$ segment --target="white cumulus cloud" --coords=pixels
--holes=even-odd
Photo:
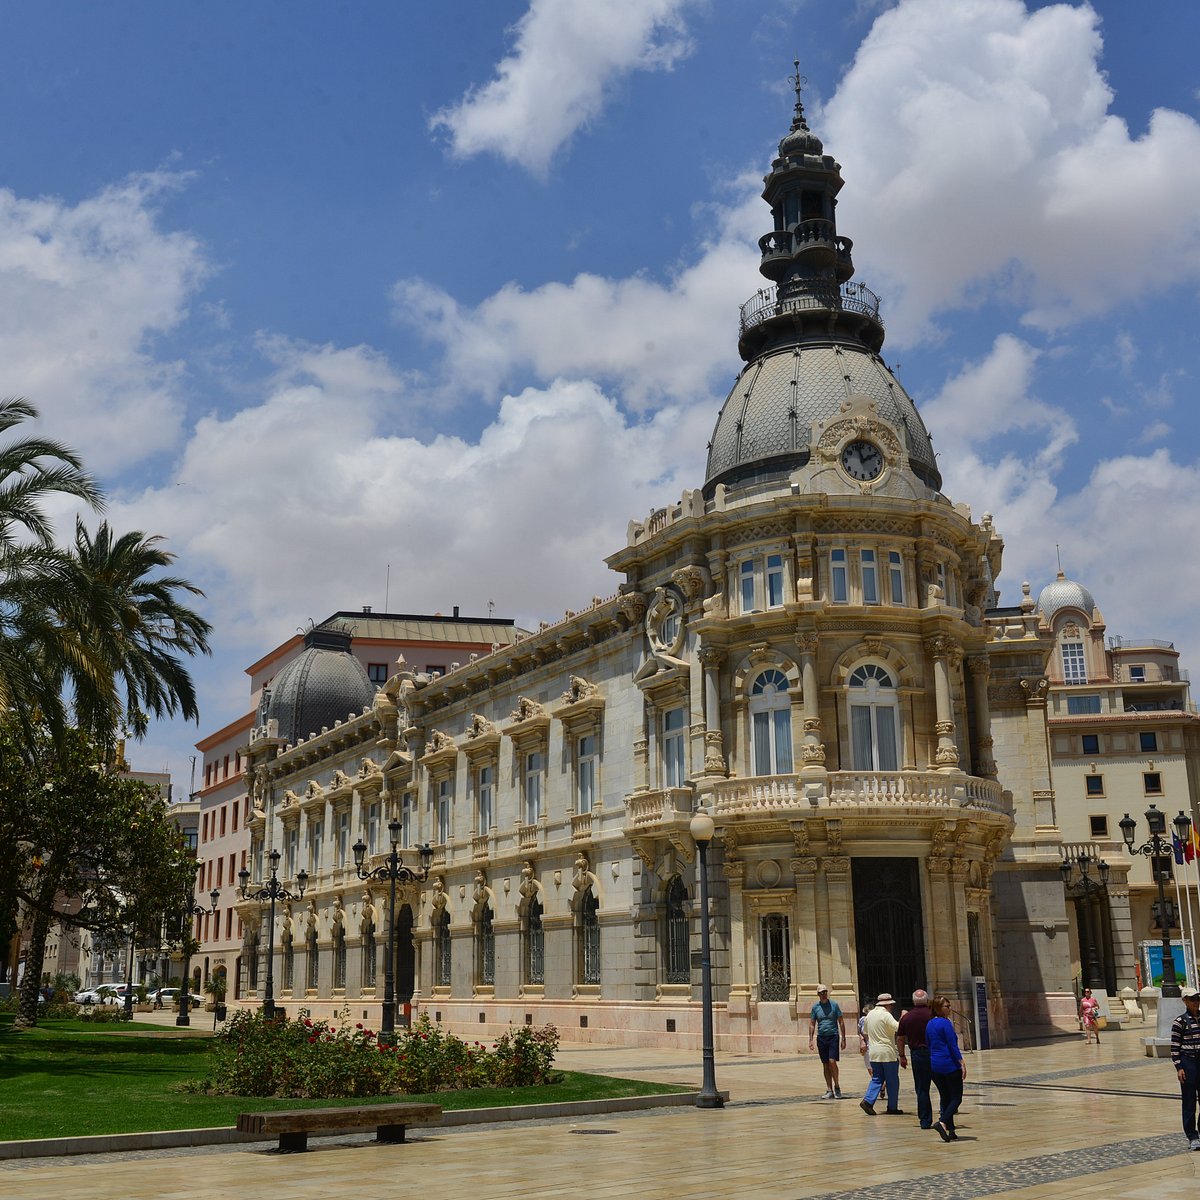
[[[602,3],[580,3],[576,0],[534,0],[516,26],[514,51],[497,64],[494,80],[467,93],[460,102],[435,114],[431,126],[447,131],[454,153],[464,158],[487,151],[542,175],[555,155],[585,123],[599,115],[614,82],[633,70],[667,70],[690,49],[682,14],[696,0],[606,0]]]

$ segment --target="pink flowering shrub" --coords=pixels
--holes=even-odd
[[[258,1011],[238,1011],[214,1039],[209,1089],[223,1094],[309,1098],[330,1098],[392,1094],[420,1094],[491,1086],[508,1087],[551,1083],[551,1070],[559,1036],[553,1026],[521,1028],[504,1033],[491,1050],[479,1042],[467,1043],[443,1030],[422,1013],[409,1028],[396,1030],[395,1044],[382,1043],[375,1032],[361,1025],[335,1024],[311,1018],[304,1010],[293,1020],[266,1021]]]

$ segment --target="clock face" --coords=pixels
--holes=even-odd
[[[883,456],[879,448],[869,441],[861,439],[848,443],[842,451],[840,460],[843,468],[853,479],[863,482],[874,480],[881,474],[884,466]]]

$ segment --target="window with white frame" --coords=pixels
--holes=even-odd
[[[380,816],[380,805],[377,800],[366,807],[365,838],[368,856],[373,856],[379,850]]]
[[[876,551],[872,549],[861,549],[860,554],[860,562],[862,597],[864,604],[878,604],[880,600]]]
[[[337,865],[346,866],[350,860],[350,811],[342,810],[337,814],[336,839]]]
[[[834,603],[848,603],[848,597],[847,555],[845,549],[835,548],[830,551],[831,575],[831,598]]]
[[[402,847],[410,847],[413,843],[413,823],[414,803],[411,795],[405,795],[401,802],[401,832],[400,843]]]
[[[662,716],[662,739],[663,785],[672,788],[684,786],[686,776],[685,711],[681,707],[668,710]]]
[[[897,727],[898,703],[894,681],[886,669],[874,663],[865,663],[856,668],[848,679],[852,769],[859,771],[898,771]]]
[[[495,770],[493,765],[487,764],[479,767],[476,776],[476,830],[478,835],[485,836],[489,833],[493,823],[494,804]]]
[[[785,602],[784,569],[784,558],[782,553],[769,553],[763,556],[745,560],[739,565],[739,587],[742,613],[748,613],[782,606]]]
[[[776,667],[760,672],[752,683],[749,704],[752,731],[753,773],[757,775],[790,774],[793,770],[791,706],[786,675]]]
[[[297,827],[292,827],[287,830],[285,837],[285,876],[292,879],[296,874],[299,855],[299,831]]]
[[[1088,680],[1083,642],[1062,642],[1061,649],[1064,682],[1070,684],[1085,684]]]
[[[540,750],[527,752],[524,757],[523,784],[524,816],[526,824],[535,824],[542,815],[542,800],[545,763],[545,754]]]
[[[322,864],[323,820],[309,820],[308,829],[308,852],[309,872],[314,875],[320,871]]]
[[[594,807],[596,795],[597,765],[597,739],[595,734],[586,734],[577,738],[576,784],[576,813],[591,813]]]
[[[888,567],[890,591],[890,600],[893,605],[901,606],[905,604],[904,576],[902,555],[896,551],[889,551],[888,556]]]
[[[448,777],[438,781],[437,785],[435,818],[436,832],[436,839],[438,844],[446,844],[449,840],[451,828],[451,804],[453,792],[453,779]]]

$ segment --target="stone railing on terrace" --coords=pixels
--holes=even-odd
[[[630,795],[626,799],[626,818],[625,827],[627,832],[650,834],[657,829],[687,824],[691,818],[694,802],[692,790],[686,788],[669,788]]]
[[[830,772],[826,778],[825,794],[819,806],[845,806],[868,807],[913,805],[980,809],[1002,813],[1001,788],[997,781],[970,776],[910,771],[906,772]],[[798,776],[780,775],[718,781],[712,791],[712,815],[716,818],[786,812],[811,806],[802,793]]]
[[[570,818],[571,834],[572,841],[587,840],[591,838],[593,829],[593,812],[571,814]]]

